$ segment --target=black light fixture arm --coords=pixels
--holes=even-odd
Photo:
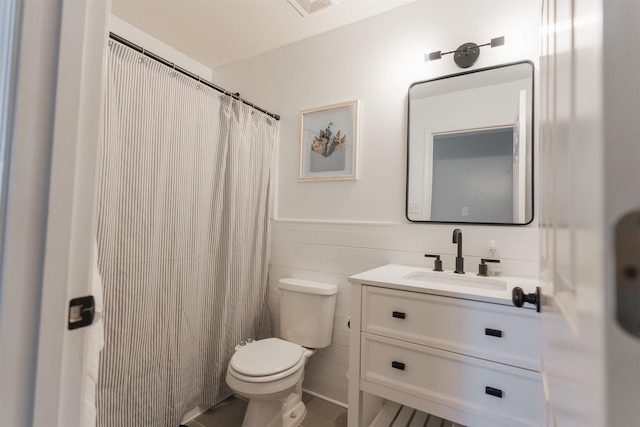
[[[431,61],[439,59],[444,55],[454,54],[454,60],[459,67],[463,68],[467,68],[475,64],[480,54],[480,47],[488,46],[495,47],[504,45],[505,37],[501,35],[501,37],[492,38],[490,42],[479,45],[472,42],[465,43],[461,45],[455,50],[446,52],[438,51],[432,52],[425,56],[425,61]]]

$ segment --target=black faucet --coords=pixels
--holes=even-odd
[[[457,243],[457,256],[455,259],[455,269],[454,273],[465,274],[464,269],[464,260],[462,256],[462,231],[459,229],[454,229],[453,234],[453,243]]]

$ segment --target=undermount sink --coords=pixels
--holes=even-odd
[[[477,276],[475,273],[459,274],[448,272],[435,272],[415,271],[403,276],[404,279],[413,280],[424,283],[429,283],[441,285],[447,285],[490,290],[505,291],[507,288],[507,281],[490,277]]]

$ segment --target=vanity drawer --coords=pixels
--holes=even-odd
[[[540,370],[539,329],[539,315],[533,310],[518,309],[513,307],[419,293],[367,286],[363,288],[362,302],[362,331],[429,346],[533,370]]]
[[[401,341],[369,334],[362,334],[361,380],[367,381],[445,405],[460,408],[486,418],[493,418],[514,426],[539,426],[541,421],[541,399],[542,393],[539,373]]]

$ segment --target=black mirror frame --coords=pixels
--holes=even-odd
[[[531,224],[535,218],[535,157],[535,80],[535,64],[530,60],[522,60],[513,62],[446,75],[431,79],[415,82],[410,85],[407,94],[407,139],[405,191],[405,217],[410,223],[419,224],[450,224],[473,225],[504,226],[526,226]],[[441,221],[421,220],[413,220],[409,218],[409,174],[410,152],[410,105],[411,101],[410,92],[412,87],[416,85],[475,73],[517,65],[520,64],[529,64],[532,70],[531,83],[532,94],[531,105],[531,154],[531,219],[525,223],[474,222]]]

